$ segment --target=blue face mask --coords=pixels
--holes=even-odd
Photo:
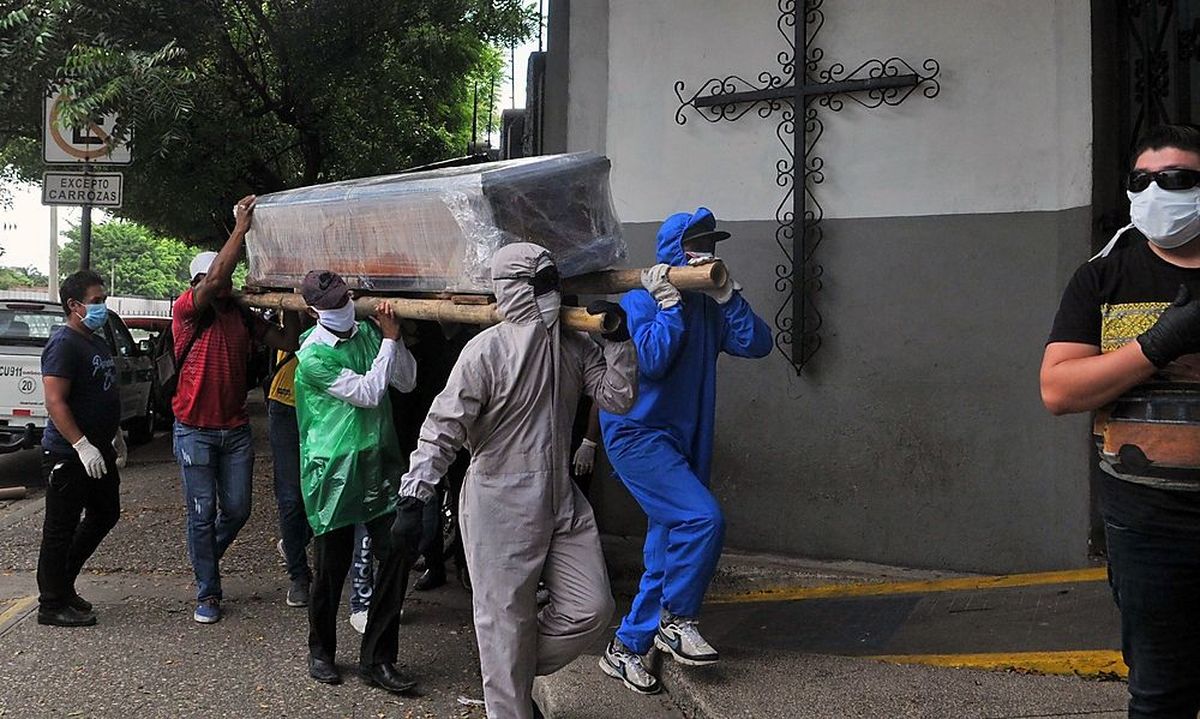
[[[95,331],[102,327],[106,321],[107,317],[107,306],[103,303],[83,305],[86,307],[86,313],[81,319],[84,325],[90,330]]]

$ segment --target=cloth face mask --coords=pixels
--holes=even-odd
[[[335,332],[349,332],[355,325],[355,310],[353,302],[348,301],[341,307],[329,310],[316,310],[318,314],[320,323],[327,328]]]
[[[1179,191],[1162,190],[1156,182],[1152,182],[1147,189],[1137,193],[1127,192],[1131,204],[1130,213],[1133,225],[1155,245],[1163,249],[1173,249],[1182,246],[1200,234],[1200,187]]]
[[[559,317],[561,306],[561,293],[556,291],[553,291],[538,295],[534,299],[543,320],[547,327],[552,327]]]

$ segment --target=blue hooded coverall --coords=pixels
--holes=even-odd
[[[623,620],[616,636],[631,650],[643,655],[651,648],[663,607],[673,615],[696,618],[722,548],[725,522],[717,502],[708,488],[714,435],[717,355],[723,351],[734,356],[758,358],[768,355],[773,347],[771,332],[737,290],[724,306],[701,292],[682,292],[683,302],[663,311],[646,289],[630,290],[621,300],[636,349],[639,368],[639,400],[625,416],[600,411],[600,421],[608,460],[647,515],[648,527],[644,550],[644,573],[630,612]],[[657,235],[657,260],[677,267],[688,264],[680,239],[688,228],[699,223],[715,228],[715,219],[709,210],[701,207],[694,213],[676,213],[665,220]]]

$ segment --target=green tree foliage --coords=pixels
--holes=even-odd
[[[117,214],[189,242],[213,244],[225,239],[232,221],[230,206],[242,195],[387,172],[463,154],[470,137],[474,80],[478,74],[492,75],[499,55],[493,47],[522,39],[531,32],[531,9],[522,0],[21,0],[0,0],[0,167],[19,179],[36,180],[43,169],[39,147],[43,94],[50,83],[69,96],[62,117],[77,121],[112,110],[123,118],[114,135],[131,137],[136,162],[127,169],[124,205]]]
[[[36,267],[0,267],[0,290],[30,287],[47,287],[48,277],[40,272]],[[0,245],[0,257],[4,256],[6,249]]]
[[[30,266],[25,268],[15,267],[0,267],[0,290],[32,287],[37,288],[46,287],[48,283],[48,277],[35,267]]]
[[[176,296],[186,289],[188,284],[187,269],[197,250],[176,239],[159,236],[146,227],[128,221],[114,220],[93,226],[91,267],[109,282],[108,292],[114,295],[131,295],[158,298],[168,298]],[[59,265],[64,276],[79,267],[80,229],[72,226],[65,234],[67,239],[59,249]]]

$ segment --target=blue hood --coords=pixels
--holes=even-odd
[[[657,261],[674,266],[683,266],[687,264],[687,260],[681,242],[684,233],[693,226],[701,225],[703,230],[713,230],[716,226],[716,218],[708,208],[700,207],[693,213],[681,212],[669,216],[662,224],[657,234]]]

